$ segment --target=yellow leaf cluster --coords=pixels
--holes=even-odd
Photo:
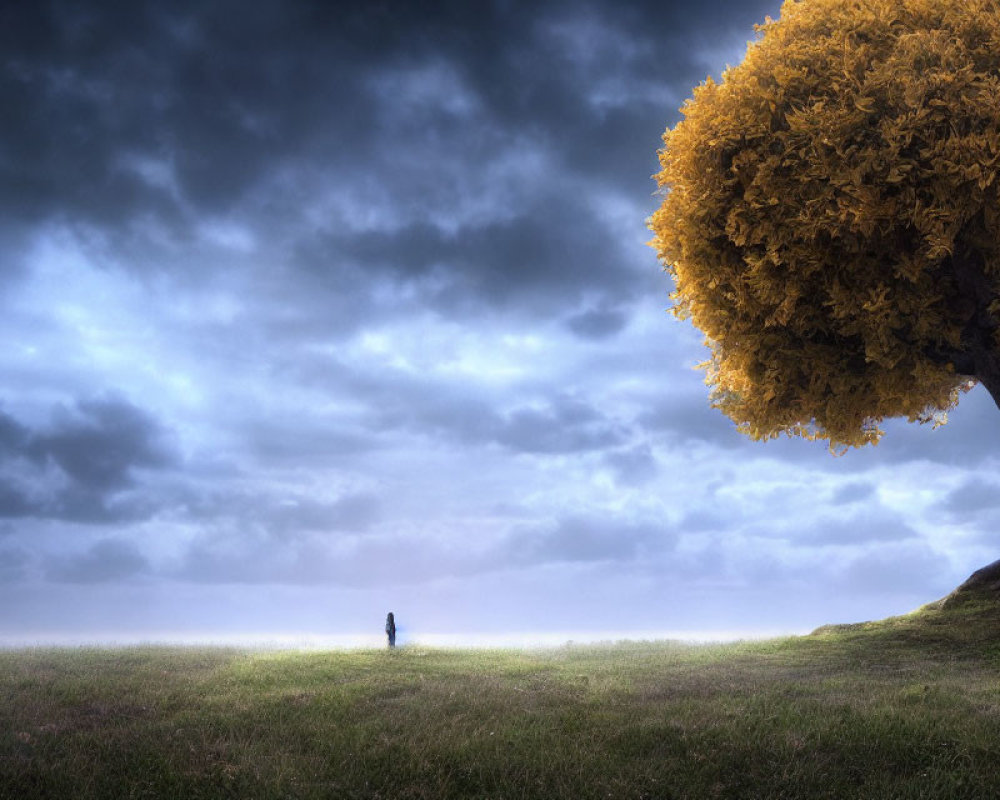
[[[955,289],[940,267],[974,224],[989,278],[1000,290],[1000,180],[1000,0],[785,0],[779,19],[765,22],[742,63],[696,88],[682,109],[683,119],[665,134],[657,179],[665,194],[662,205],[649,220],[659,258],[675,284],[673,312],[703,330],[712,356],[705,366],[713,402],[753,438],[768,439],[783,433],[830,440],[831,448],[877,442],[885,417],[939,421],[970,383],[938,354],[959,347],[962,330],[949,299]]]

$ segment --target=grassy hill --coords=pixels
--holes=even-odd
[[[948,597],[909,615],[879,622],[821,628],[811,636],[717,647],[638,642],[536,651],[461,651],[403,647],[396,651],[280,652],[152,647],[113,649],[26,649],[0,652],[0,798],[234,797],[245,798],[984,798],[996,796],[1000,775],[1000,561]]]
[[[976,572],[948,596],[924,606],[909,614],[873,622],[825,626],[813,632],[813,636],[838,635],[841,639],[850,640],[853,634],[864,634],[860,640],[876,647],[879,642],[908,642],[931,650],[938,649],[951,653],[981,652],[987,655],[995,652],[1000,643],[1000,559]]]

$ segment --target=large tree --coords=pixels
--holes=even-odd
[[[833,447],[877,442],[883,418],[938,419],[978,380],[1000,405],[1000,15],[998,0],[785,0],[779,19],[765,21],[741,64],[725,71],[719,84],[708,79],[682,108],[683,119],[665,134],[657,178],[665,193],[662,205],[650,220],[654,246],[675,284],[673,311],[704,331],[712,355],[705,365],[714,403],[755,439],[787,433],[828,439]]]

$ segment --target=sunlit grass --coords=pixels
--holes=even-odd
[[[201,648],[25,649],[0,652],[0,797],[534,798],[990,797],[1000,783],[1000,649],[995,608],[945,618],[935,611],[876,624],[838,629],[809,637],[712,646],[647,643],[565,647],[539,651],[426,649],[299,652]]]

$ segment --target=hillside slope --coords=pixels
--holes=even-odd
[[[814,630],[813,636],[859,633],[896,637],[959,648],[966,647],[977,649],[981,647],[996,648],[1000,643],[1000,559],[975,572],[957,588],[945,597],[921,607],[908,614],[877,621],[839,625],[826,625]]]

